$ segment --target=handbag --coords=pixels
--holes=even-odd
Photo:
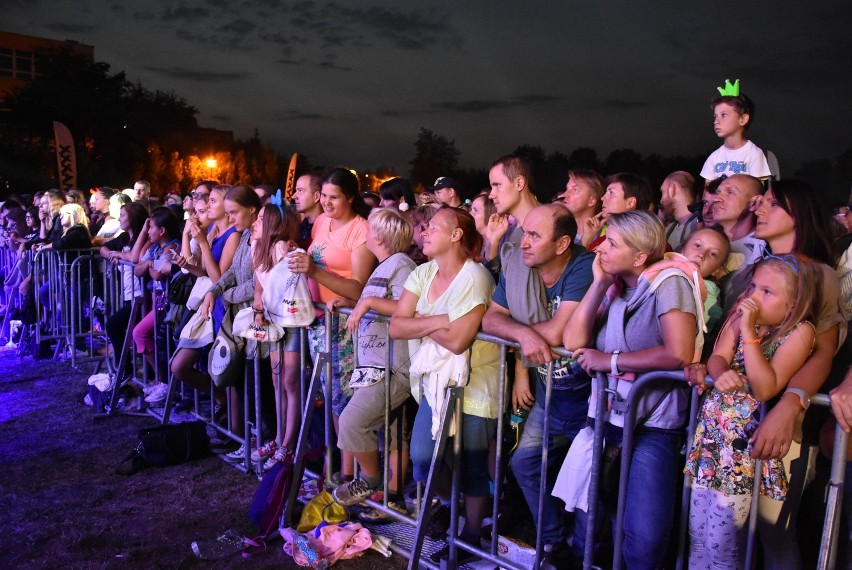
[[[208,372],[217,387],[226,387],[235,385],[244,368],[245,350],[245,340],[241,337],[235,337],[233,333],[233,305],[226,310],[221,327],[214,341],[208,357]]]
[[[271,270],[262,294],[262,300],[269,321],[281,327],[292,328],[307,326],[314,321],[316,315],[306,277],[302,274],[293,273],[289,268],[286,258],[277,264]],[[305,252],[301,249],[296,249],[295,252]]]
[[[189,273],[177,272],[169,281],[167,289],[167,298],[172,305],[185,305],[188,300],[195,283],[195,277]]]
[[[180,333],[178,344],[179,348],[188,348],[197,349],[202,348],[214,342],[213,327],[212,318],[208,319],[204,319],[200,312],[194,312],[183,327]]]
[[[322,491],[308,502],[305,506],[301,516],[296,530],[301,533],[307,532],[314,529],[322,523],[332,524],[336,524],[347,521],[349,518],[348,510],[343,506],[335,502],[331,494],[327,491]]]
[[[209,291],[213,284],[212,280],[206,276],[201,276],[196,279],[186,302],[185,303],[188,308],[196,311],[202,302],[205,295]]]
[[[349,384],[350,388],[360,388],[372,386],[384,380],[385,376],[385,370],[383,367],[365,366],[358,366],[353,370]]]
[[[127,454],[116,469],[116,473],[126,475],[132,474],[146,467],[163,467],[180,464],[206,456],[209,452],[209,445],[210,441],[206,431],[206,422],[198,420],[190,422],[157,426],[140,430],[138,436],[139,441],[137,445],[131,452]],[[127,462],[131,462],[131,467],[129,471],[121,467]]]
[[[281,339],[284,335],[284,329],[272,322],[267,317],[267,324],[264,326],[259,326],[255,324],[255,315],[252,307],[248,307],[239,311],[234,318],[233,325],[233,331],[234,335],[243,338],[260,342],[275,342]]]

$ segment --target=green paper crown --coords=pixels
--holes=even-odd
[[[732,85],[729,79],[725,79],[725,87],[716,87],[721,96],[731,96],[736,97],[740,95],[740,81],[738,78]]]

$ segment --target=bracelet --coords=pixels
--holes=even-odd
[[[263,313],[263,309],[258,309],[254,307],[252,307],[252,310],[254,314],[261,314]]]
[[[743,340],[743,344],[752,345],[761,344],[762,340],[759,336],[755,338],[750,340]]]
[[[788,387],[783,394],[792,393],[798,397],[803,410],[807,410],[809,408],[811,401],[810,396],[805,390],[797,388],[792,388]]]
[[[614,350],[611,356],[611,375],[616,376],[620,375],[620,371],[618,370],[617,363],[618,357],[621,352],[620,350]]]

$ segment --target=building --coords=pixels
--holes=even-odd
[[[40,63],[43,51],[53,51],[63,49],[68,49],[94,63],[94,47],[71,40],[62,41],[7,32],[0,31],[0,99],[14,89],[22,87],[29,81],[39,75]]]

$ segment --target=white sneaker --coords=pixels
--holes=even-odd
[[[169,388],[168,384],[159,383],[152,388],[152,389],[148,391],[146,396],[145,401],[150,404],[161,402],[165,400],[168,394],[168,390]]]
[[[239,448],[234,451],[227,453],[223,456],[226,461],[235,463],[239,463],[243,462],[245,458],[246,450],[245,444],[242,444]],[[251,438],[251,444],[252,450],[256,449],[256,442],[255,438]]]

